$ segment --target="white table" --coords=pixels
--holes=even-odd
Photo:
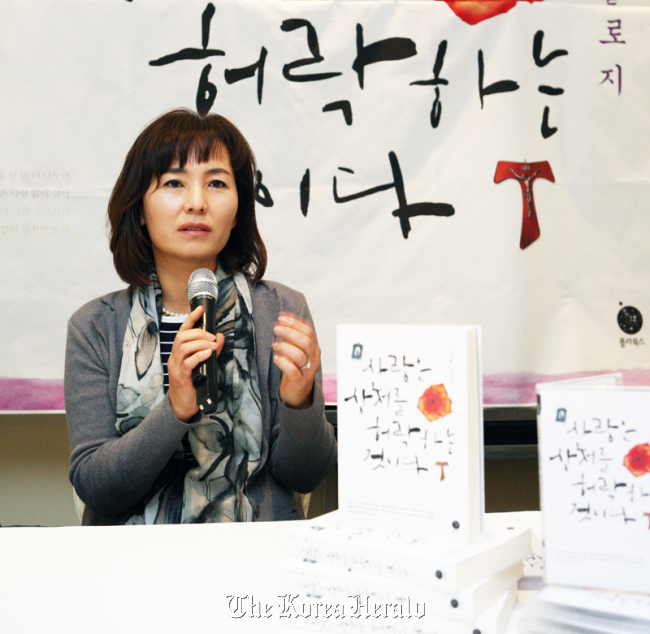
[[[276,571],[284,556],[283,541],[288,522],[269,523],[110,527],[0,528],[0,631],[4,634],[103,634],[157,633],[286,632],[276,609],[271,619],[235,619],[230,616],[227,595],[248,596],[278,606],[280,602]],[[490,521],[527,523],[538,532],[541,524],[540,513],[491,514]],[[517,632],[512,618],[507,632]],[[331,513],[326,521],[336,521]]]

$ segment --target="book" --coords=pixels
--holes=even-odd
[[[314,602],[301,611],[308,615],[303,618],[289,619],[283,622],[284,626],[305,631],[351,632],[357,634],[374,634],[378,632],[390,634],[502,634],[505,630],[516,599],[516,583],[501,595],[492,605],[472,622],[462,621],[443,617],[421,610],[417,611],[394,610],[399,606],[375,602],[364,597],[351,597],[348,602],[334,605],[335,610],[318,614]],[[325,602],[320,603],[325,608]],[[410,610],[410,605],[405,610]]]
[[[366,528],[374,528],[465,545],[480,534],[484,508],[482,399],[480,351],[480,328],[476,326],[384,325],[342,325],[337,328],[337,369],[339,462],[339,507],[343,524]]]
[[[647,634],[650,630],[650,596],[644,595],[551,586],[541,591],[530,604],[523,622],[527,631],[532,633],[561,632],[597,632],[605,634]]]
[[[487,609],[522,576],[523,564],[519,562],[502,571],[455,592],[443,592],[418,584],[324,564],[293,558],[289,558],[282,563],[279,570],[279,583],[281,588],[287,592],[331,600],[339,600],[354,596],[366,597],[375,603],[392,604],[405,601],[416,602],[424,606],[427,614],[434,614],[453,619],[473,622],[479,615]]]
[[[611,375],[603,386],[573,382],[538,384],[538,441],[541,500],[545,549],[545,579],[547,583],[635,592],[650,593],[650,550],[647,545],[650,526],[650,388],[614,386]]]
[[[292,557],[419,584],[440,592],[456,592],[510,567],[519,562],[531,553],[531,534],[528,528],[513,526],[491,526],[487,523],[486,531],[467,546],[457,546],[441,543],[435,540],[411,537],[400,534],[390,534],[370,529],[333,525],[312,520],[288,529],[285,535],[285,554]]]

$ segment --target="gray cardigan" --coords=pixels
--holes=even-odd
[[[128,518],[130,510],[148,493],[157,477],[176,450],[190,425],[174,417],[167,395],[138,426],[121,437],[116,430],[116,392],[121,363],[123,341],[131,309],[131,292],[125,289],[91,301],[75,312],[69,321],[65,365],[65,403],[71,449],[70,479],[77,493],[87,506],[84,523],[122,523]],[[259,468],[249,481],[248,490],[256,521],[302,518],[302,509],[294,492],[305,493],[314,489],[336,463],[336,442],[332,426],[325,420],[321,370],[316,375],[313,406],[305,411],[287,408],[277,396],[282,373],[272,361],[273,327],[281,311],[287,311],[312,321],[304,295],[278,283],[262,281],[250,286],[257,346],[256,357],[263,407],[263,442]]]

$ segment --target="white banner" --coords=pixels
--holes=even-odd
[[[0,5],[0,57],[2,141],[0,145],[0,256],[4,272],[0,297],[0,409],[60,408],[66,321],[83,302],[123,286],[114,273],[105,230],[106,202],[129,147],[146,122],[179,105],[222,113],[240,127],[256,152],[260,177],[258,220],[270,254],[267,276],[305,292],[319,331],[328,395],[334,396],[335,326],[340,323],[482,324],[484,347],[486,403],[531,403],[538,380],[620,369],[629,384],[650,380],[648,347],[641,324],[650,310],[649,187],[650,9],[639,0],[481,2],[405,1],[186,0],[4,0]]]

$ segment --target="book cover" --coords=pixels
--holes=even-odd
[[[650,593],[650,441],[650,388],[587,386],[566,382],[562,384],[538,384],[538,431],[541,501],[545,547],[545,577],[546,583]]]
[[[337,328],[339,475],[339,506],[343,523],[461,544],[466,544],[480,533],[484,506],[480,330],[477,326],[440,326],[342,325]]]

